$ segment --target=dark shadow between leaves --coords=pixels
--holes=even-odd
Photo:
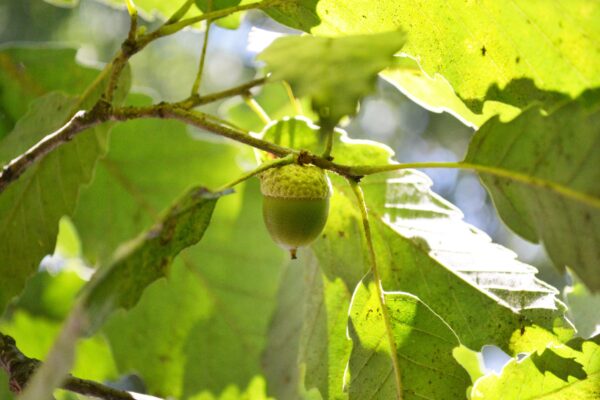
[[[587,379],[587,373],[583,370],[583,366],[572,358],[564,358],[558,355],[548,347],[541,355],[535,353],[531,356],[531,360],[539,371],[544,374],[550,372],[562,380],[568,383],[568,377],[572,376],[580,380]]]
[[[538,88],[532,80],[528,78],[518,78],[510,81],[504,88],[500,88],[496,82],[488,88],[483,100],[479,99],[466,99],[461,97],[461,99],[472,112],[479,114],[483,113],[483,106],[486,101],[496,101],[508,104],[523,109],[534,103],[542,104],[544,109],[551,110],[562,103],[571,100],[569,96],[563,93],[554,91],[546,91]]]

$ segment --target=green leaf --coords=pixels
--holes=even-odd
[[[454,348],[452,354],[455,359],[467,372],[471,378],[471,382],[475,382],[479,378],[485,374],[483,370],[483,362],[481,353],[472,350],[462,345],[458,347]]]
[[[471,395],[472,400],[483,399],[487,400],[500,399],[504,400],[543,399],[562,400],[573,399],[590,400],[597,399],[600,395],[600,346],[590,341],[582,343],[581,351],[577,351],[565,345],[547,348],[542,354],[534,353],[519,361],[515,359],[505,366],[500,376],[493,374],[483,377],[477,381],[472,390]]]
[[[348,366],[346,381],[350,399],[381,398],[389,399],[396,398],[397,386],[395,371],[390,357],[396,357],[399,367],[399,378],[404,399],[415,399],[422,398],[435,399],[462,398],[470,382],[467,372],[452,358],[452,350],[459,345],[459,340],[449,326],[436,314],[416,297],[408,293],[394,292],[384,293],[387,310],[382,311],[375,284],[370,277],[358,284],[352,299],[350,312],[349,335],[353,342],[353,347]],[[390,345],[383,312],[388,312],[395,349],[395,354]]]
[[[456,94],[446,79],[438,74],[431,77],[422,71],[417,62],[409,58],[405,57],[400,59],[396,67],[384,70],[380,75],[386,80],[391,83],[413,101],[430,111],[438,113],[448,112],[465,124],[477,128],[493,115],[500,114],[501,119],[508,119],[515,116],[520,112],[520,108],[496,101],[487,101],[481,113],[476,113],[470,110],[467,106]]]
[[[274,400],[265,394],[266,388],[266,383],[262,377],[254,377],[251,381],[245,391],[241,392],[237,387],[232,385],[223,391],[218,397],[208,392],[204,392],[198,395],[191,397],[190,400]]]
[[[564,306],[556,297],[557,291],[535,278],[535,269],[516,260],[512,252],[492,243],[487,235],[462,221],[460,211],[430,191],[431,182],[422,174],[412,171],[405,171],[394,175],[365,177],[362,184],[370,212],[377,257],[384,280],[384,289],[391,291],[406,291],[418,296],[450,325],[465,346],[475,349],[492,342],[511,352],[527,350],[545,340],[550,343],[566,340],[572,333],[563,316]],[[342,375],[346,365],[343,353],[349,350],[344,322],[354,288],[371,266],[367,259],[360,214],[353,194],[346,183],[331,174],[334,185],[329,220],[321,238],[311,246],[322,274],[308,273],[300,287],[282,286],[281,291],[287,290],[305,294],[289,298],[282,294],[285,304],[305,301],[304,316],[299,317],[294,309],[294,321],[301,318],[304,322],[300,339],[291,337],[285,350],[272,339],[266,360],[274,359],[268,354],[286,354],[286,360],[293,360],[293,354],[299,354],[300,371],[295,371],[287,364],[289,369],[275,364],[273,372],[268,374],[269,380],[276,379],[275,395],[282,398],[298,389],[296,382],[310,390],[316,388],[324,398],[344,398]],[[302,117],[275,122],[265,128],[264,137],[286,146],[313,151],[321,149],[319,129]],[[387,164],[393,154],[390,149],[374,142],[350,140],[343,130],[336,130],[333,152],[336,161],[346,164]],[[287,332],[284,327],[285,307],[274,321],[273,332]],[[306,269],[313,263],[305,251],[298,256],[307,262]],[[546,333],[544,337],[538,333],[534,342],[528,337],[531,331]],[[290,373],[292,377],[287,387],[285,379]]]
[[[471,142],[465,162],[473,165],[490,191],[500,215],[510,228],[530,242],[543,242],[549,255],[560,270],[569,265],[589,288],[596,291],[600,290],[600,273],[598,261],[600,257],[600,146],[600,91],[589,91],[576,101],[567,103],[548,115],[538,107],[531,108],[511,121],[504,123],[495,118],[483,125]]]
[[[97,74],[96,70],[84,67],[74,62],[76,50],[71,48],[40,46],[25,47],[7,47],[0,50],[0,139],[13,129],[16,121],[26,113],[32,100],[51,91],[59,90],[70,95],[78,95],[82,93]]]
[[[251,3],[253,0],[195,0],[196,6],[204,13],[211,11],[215,11],[243,4]],[[236,13],[216,20],[216,24],[224,28],[231,29],[236,29],[239,27],[241,19],[240,13]],[[210,3],[210,9],[208,8]]]
[[[308,36],[292,36],[279,38],[259,55],[259,59],[266,62],[267,71],[272,73],[270,80],[286,80],[292,87],[297,97],[307,96],[311,98],[313,110],[323,119],[328,121],[334,126],[343,116],[355,114],[358,100],[373,91],[377,75],[380,71],[393,64],[395,55],[407,40],[403,32],[397,31],[370,35],[359,35],[337,38],[323,38]]]
[[[134,0],[134,3],[138,11],[146,20],[167,19],[177,11],[187,0],[174,0],[170,1],[158,0]],[[124,9],[124,0],[101,0],[104,2],[114,6],[117,8]],[[195,16],[199,14],[196,9],[192,7],[185,15],[186,18]],[[80,0],[59,0],[57,1],[67,1],[73,6],[78,4]],[[49,0],[51,3],[57,0]]]
[[[0,273],[8,278],[0,281],[0,310],[3,310],[10,299],[21,291],[27,278],[36,270],[43,256],[50,253],[54,248],[60,217],[73,213],[80,186],[90,180],[97,160],[106,150],[110,124],[103,124],[79,134],[70,142],[63,145],[33,165],[15,182],[10,185],[0,196]],[[0,162],[5,163],[25,150],[42,138],[64,124],[76,109],[93,106],[101,91],[101,82],[97,82],[85,98],[78,99],[57,93],[49,93],[33,103],[27,114],[20,119],[13,132],[0,143]],[[121,100],[129,87],[129,74],[127,69],[118,88],[117,101]]]
[[[581,282],[576,282],[573,286],[565,289],[566,299],[568,306],[569,317],[574,324],[578,331],[579,336],[587,338],[600,333],[600,316],[598,312],[600,308],[600,293],[593,294],[589,292]]]
[[[137,370],[148,386],[150,393],[160,396],[190,397],[207,390],[217,394],[230,385],[246,387],[251,379],[262,372],[261,356],[271,315],[275,307],[277,287],[280,279],[280,267],[287,254],[272,243],[263,225],[260,207],[260,195],[256,182],[252,182],[237,194],[223,198],[216,210],[212,223],[201,243],[183,253],[173,267],[168,280],[161,280],[147,289],[136,307],[126,313],[115,314],[105,326],[120,371]]]
[[[261,134],[262,138],[276,144],[301,150],[307,150],[317,154],[322,152],[325,146],[325,138],[321,136],[318,126],[314,125],[308,118],[300,117],[286,118],[280,121],[274,121],[265,127]],[[350,141],[345,131],[337,128],[334,132],[335,145],[331,154],[337,163],[350,165],[381,164],[386,164],[390,162],[393,152],[389,147],[374,141]]]
[[[536,269],[516,260],[514,253],[493,243],[487,235],[462,221],[462,212],[430,190],[431,182],[426,176],[415,171],[403,171],[388,175],[374,175],[363,179],[362,184],[373,221],[375,245],[382,273],[385,290],[406,291],[416,295],[449,323],[464,345],[476,349],[491,342],[507,349],[512,333],[518,333],[521,327],[536,324],[567,338],[570,331],[564,319],[564,305],[556,298],[557,290],[535,278]],[[312,247],[324,271],[331,276],[341,277],[349,288],[353,288],[369,267],[366,261],[358,210],[349,186],[332,175],[335,188],[331,203],[330,218],[322,239],[316,241]],[[338,130],[333,151],[334,159],[344,164],[387,164],[393,154],[389,148],[369,141],[352,141],[342,130]],[[290,119],[269,125],[264,133],[265,138],[276,138],[278,143],[300,149],[319,149],[319,129],[302,119]],[[480,321],[481,315],[486,315],[485,320]]]
[[[250,191],[239,185],[240,194],[221,198],[213,216],[211,224],[200,244],[183,252],[175,261],[166,280],[160,280],[148,287],[137,305],[129,311],[115,313],[107,322],[105,330],[109,336],[119,369],[123,373],[136,370],[147,384],[150,392],[159,396],[189,397],[207,390],[217,394],[232,384],[243,389],[254,376],[261,374],[260,358],[271,313],[274,308],[280,265],[287,255],[272,243],[262,221],[257,183],[252,182]],[[83,193],[74,220],[80,231],[85,254],[103,260],[122,241],[148,228],[156,213],[167,206],[180,191],[198,184],[208,187],[219,187],[257,165],[251,149],[196,131],[190,133],[182,123],[163,120],[137,120],[118,125],[112,138],[109,154],[100,164],[93,182]],[[145,104],[149,99],[136,96],[129,100],[135,104]]]
[[[166,210],[177,197],[194,186],[219,187],[240,175],[242,171],[238,163],[240,154],[252,155],[251,151],[212,137],[208,140],[198,140],[199,132],[194,132],[195,139],[180,121],[155,120],[133,120],[114,126],[109,154],[99,162],[92,184],[83,189],[73,220],[79,231],[85,256],[92,260],[107,261],[119,245],[151,227],[160,216],[162,210]],[[141,106],[150,104],[150,98],[136,94],[128,97],[128,103]]]
[[[508,4],[490,1],[473,2],[438,0],[416,4],[406,0],[382,0],[374,7],[370,0],[294,0],[283,4],[268,13],[284,24],[318,35],[353,35],[403,29],[409,38],[402,52],[418,61],[421,68],[430,77],[441,74],[474,113],[481,113],[484,101],[494,100],[522,108],[540,100],[547,109],[565,96],[576,97],[585,89],[600,85],[600,43],[597,39],[600,35],[600,5],[592,0],[575,0],[567,4],[559,2],[532,2],[525,0],[517,0]],[[446,105],[452,108],[457,105],[455,112],[460,114],[462,106],[453,100]],[[484,119],[492,114],[484,109]],[[432,91],[438,85],[434,80]],[[424,101],[436,100],[431,96]]]
[[[173,205],[166,215],[154,227],[120,249],[112,263],[105,268],[99,270],[84,291],[84,307],[89,316],[92,331],[98,328],[107,316],[118,308],[132,308],[138,301],[145,289],[156,280],[166,276],[173,258],[184,249],[197,243],[203,236],[209,224],[217,199],[225,193],[212,193],[204,188],[193,188]]]
[[[50,350],[55,339],[60,331],[62,321],[50,320],[42,316],[33,316],[23,309],[19,309],[8,319],[3,320],[0,324],[0,331],[15,338],[19,349],[28,357],[44,360]],[[77,343],[77,359],[72,373],[81,378],[101,381],[117,378],[117,371],[108,342],[103,336],[98,335],[93,337],[82,340]],[[51,283],[46,287],[50,290],[56,283]],[[61,282],[56,282],[57,287],[61,287]]]

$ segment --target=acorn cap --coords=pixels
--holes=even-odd
[[[330,193],[330,185],[329,180],[324,171],[316,166],[308,165],[289,164],[278,168],[272,168],[260,174],[260,183],[261,191],[264,196],[279,198],[300,199],[323,199],[328,197]]]

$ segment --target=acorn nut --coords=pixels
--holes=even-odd
[[[297,248],[308,245],[317,238],[322,231],[326,223],[329,210],[329,199],[331,191],[331,187],[329,179],[323,170],[315,166],[291,164],[276,168],[272,168],[260,174],[260,184],[263,197],[263,215],[266,227],[273,240],[282,247],[290,251],[291,258],[295,260]]]

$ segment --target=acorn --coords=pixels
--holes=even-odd
[[[296,252],[298,248],[309,244],[317,238],[322,231],[327,221],[329,209],[329,200],[331,192],[331,185],[325,171],[315,166],[293,164],[289,164],[284,166],[267,170],[259,175],[260,185],[263,196],[263,218],[269,234],[276,243],[289,251],[292,259],[296,259]]]

